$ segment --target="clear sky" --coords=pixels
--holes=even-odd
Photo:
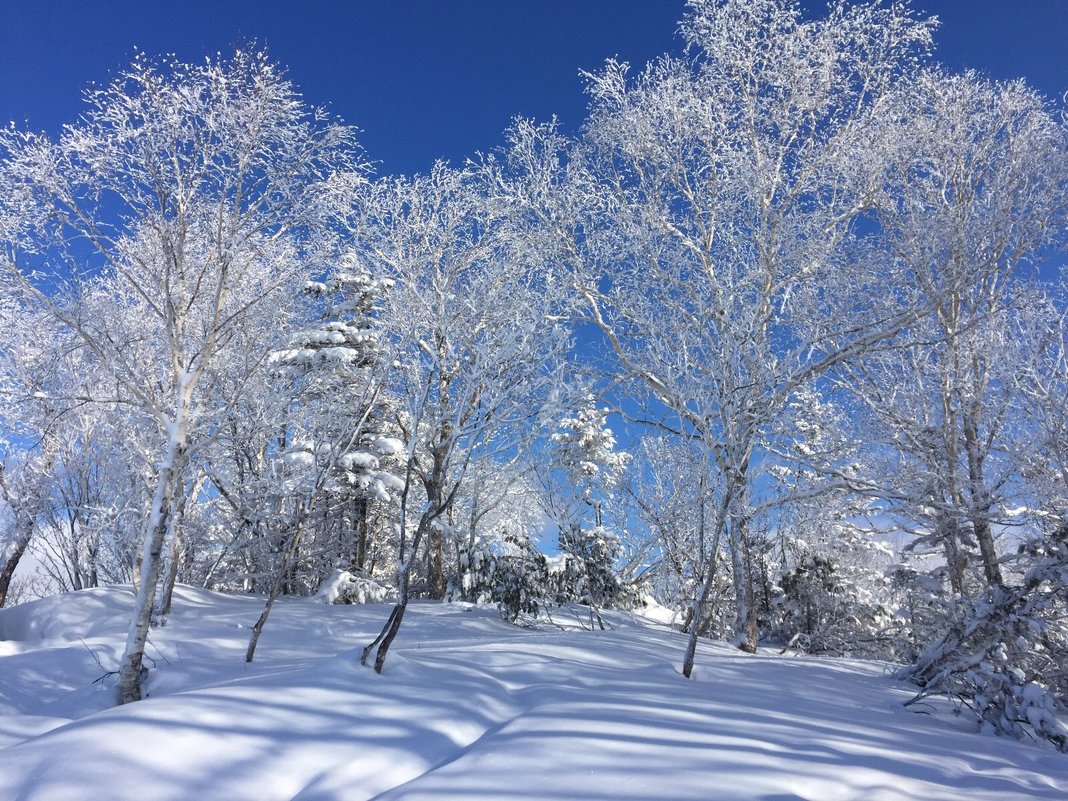
[[[51,131],[80,114],[80,92],[90,81],[103,82],[139,48],[151,54],[171,52],[188,61],[252,40],[265,44],[312,103],[329,105],[333,112],[364,130],[361,142],[381,173],[426,170],[437,156],[456,161],[500,144],[502,131],[515,114],[545,119],[555,113],[571,131],[581,122],[585,104],[578,70],[595,69],[610,55],[641,64],[660,53],[680,49],[675,29],[684,7],[683,0],[312,0],[300,3],[276,0],[96,0],[0,0],[0,121]],[[942,18],[938,55],[950,68],[974,67],[996,78],[1026,77],[1046,95],[1058,96],[1068,89],[1068,0],[914,0],[914,6]],[[806,9],[822,9],[820,0],[804,0]]]

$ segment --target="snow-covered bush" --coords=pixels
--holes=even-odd
[[[505,532],[500,549],[479,545],[462,550],[459,557],[460,579],[451,585],[447,597],[451,600],[461,600],[481,604],[496,604],[502,619],[515,624],[531,624],[540,615],[549,611],[554,604],[554,595],[551,585],[547,560],[527,536]]]
[[[600,525],[586,530],[576,525],[560,533],[559,546],[561,553],[567,556],[565,571],[568,577],[561,591],[568,596],[567,600],[577,600],[599,605],[612,596],[618,583],[612,571],[612,565],[619,552],[619,539]]]
[[[493,582],[492,592],[502,618],[512,623],[530,623],[540,615],[550,610],[553,604],[546,558],[536,548],[528,537],[509,534],[505,536],[506,554],[497,559]]]
[[[946,695],[974,715],[981,730],[1017,737],[1028,736],[1050,742],[1060,750],[1068,752],[1068,728],[1057,719],[1057,709],[1065,710],[1068,698],[1068,526],[1064,526],[1048,537],[1023,547],[1020,555],[1034,561],[1018,586],[992,586],[979,598],[965,605],[964,612],[944,636],[935,642],[903,676],[923,688],[909,703],[934,695]]]
[[[797,631],[810,637],[818,632],[825,626],[836,597],[838,579],[833,561],[819,555],[805,557],[793,570],[784,572],[779,581],[782,592],[780,604],[785,622]]]
[[[812,553],[804,556],[792,570],[785,571],[779,578],[780,595],[773,604],[778,615],[777,625],[771,628],[772,639],[787,642],[803,641],[805,650],[811,653],[889,659],[896,659],[895,633],[899,626],[891,612],[889,582],[872,570],[858,576],[858,571],[842,564],[831,555]]]
[[[497,567],[497,556],[489,547],[477,544],[472,546],[465,545],[461,548],[458,559],[459,576],[451,582],[445,598],[450,601],[464,601],[480,604],[490,603],[493,599],[494,583]]]
[[[893,605],[893,616],[884,633],[887,639],[886,648],[883,658],[907,664],[914,664],[927,649],[946,632],[947,621],[960,617],[959,602],[949,589],[944,567],[931,571],[921,569],[910,561],[890,565],[887,574]]]
[[[317,601],[326,604],[369,604],[384,603],[395,599],[396,592],[393,588],[382,585],[370,578],[350,571],[334,570],[313,598]]]
[[[560,533],[559,546],[563,559],[553,573],[555,590],[559,602],[576,602],[588,605],[594,610],[635,603],[639,599],[620,578],[615,567],[621,553],[621,545],[619,537],[602,526],[585,529],[575,526]]]

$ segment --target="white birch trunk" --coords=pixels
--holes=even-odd
[[[137,591],[125,650],[120,666],[119,703],[124,704],[142,699],[143,658],[152,616],[157,586],[161,571],[163,545],[168,529],[175,486],[186,445],[189,401],[193,384],[185,374],[179,382],[178,410],[168,432],[168,445],[158,471],[157,485],[145,530]]]

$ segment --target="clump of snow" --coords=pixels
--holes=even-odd
[[[634,613],[637,617],[663,625],[672,626],[679,622],[680,614],[677,610],[661,605],[652,595],[642,595]]]
[[[374,441],[373,446],[378,452],[384,456],[396,455],[404,450],[404,445],[401,440],[393,437],[387,437],[383,436],[378,438]]]
[[[339,462],[344,469],[352,471],[359,470],[378,470],[380,460],[376,455],[362,450],[347,453],[340,458]]]
[[[393,588],[382,585],[372,579],[348,571],[337,569],[330,574],[314,597],[316,601],[326,604],[378,604],[393,600],[396,596],[396,592]]]

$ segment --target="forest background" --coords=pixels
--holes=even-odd
[[[903,5],[845,5],[825,17],[781,3],[693,3],[678,38],[643,53],[647,3],[608,16],[585,4],[579,18],[612,19],[635,67],[594,56],[563,98],[587,86],[562,124],[515,88],[539,42],[524,20],[419,15],[389,24],[414,36],[402,47],[383,48],[382,17],[353,25],[372,43],[326,41],[347,28],[333,17],[307,51],[278,31],[257,31],[270,55],[218,45],[157,60],[148,45],[130,67],[101,70],[82,119],[61,133],[48,106],[35,100],[2,139],[4,282],[4,596],[36,591],[13,572],[28,553],[58,590],[131,580],[140,589],[122,669],[121,701],[138,700],[148,628],[164,621],[175,581],[268,596],[247,659],[277,595],[335,589],[357,599],[397,597],[392,617],[363,656],[380,670],[410,597],[493,601],[517,623],[562,603],[583,603],[594,627],[601,608],[653,599],[676,610],[691,639],[683,670],[689,676],[697,636],[801,644],[815,652],[880,656],[907,663],[921,687],[966,699],[986,724],[1012,734],[1027,728],[1064,747],[1055,718],[1065,694],[1065,353],[1060,268],[1065,206],[1065,134],[1053,50],[1028,68],[1029,87],[960,71],[959,60],[999,78],[1017,68],[1007,55],[1021,19],[1052,34],[1061,28],[1018,13],[997,23],[997,44],[983,48],[973,9],[967,36],[941,54],[945,72],[927,57],[936,26]],[[432,67],[432,99],[379,81],[400,74],[396,61]],[[518,59],[515,68],[473,69],[469,37]],[[5,63],[5,105],[50,73],[19,81],[26,59]],[[580,27],[554,17],[552,65],[559,66]],[[329,93],[315,80],[326,73],[369,94]],[[393,146],[374,151],[373,110],[392,118],[379,129]],[[328,65],[351,51],[372,61],[356,71]],[[425,58],[444,42],[460,41],[464,57]],[[95,49],[62,47],[52,70]],[[516,104],[499,120],[484,98],[497,96]],[[448,163],[427,160],[418,131]],[[1047,38],[1025,36],[1032,59]],[[309,110],[322,93],[331,114]],[[440,77],[467,79],[450,91]]]

